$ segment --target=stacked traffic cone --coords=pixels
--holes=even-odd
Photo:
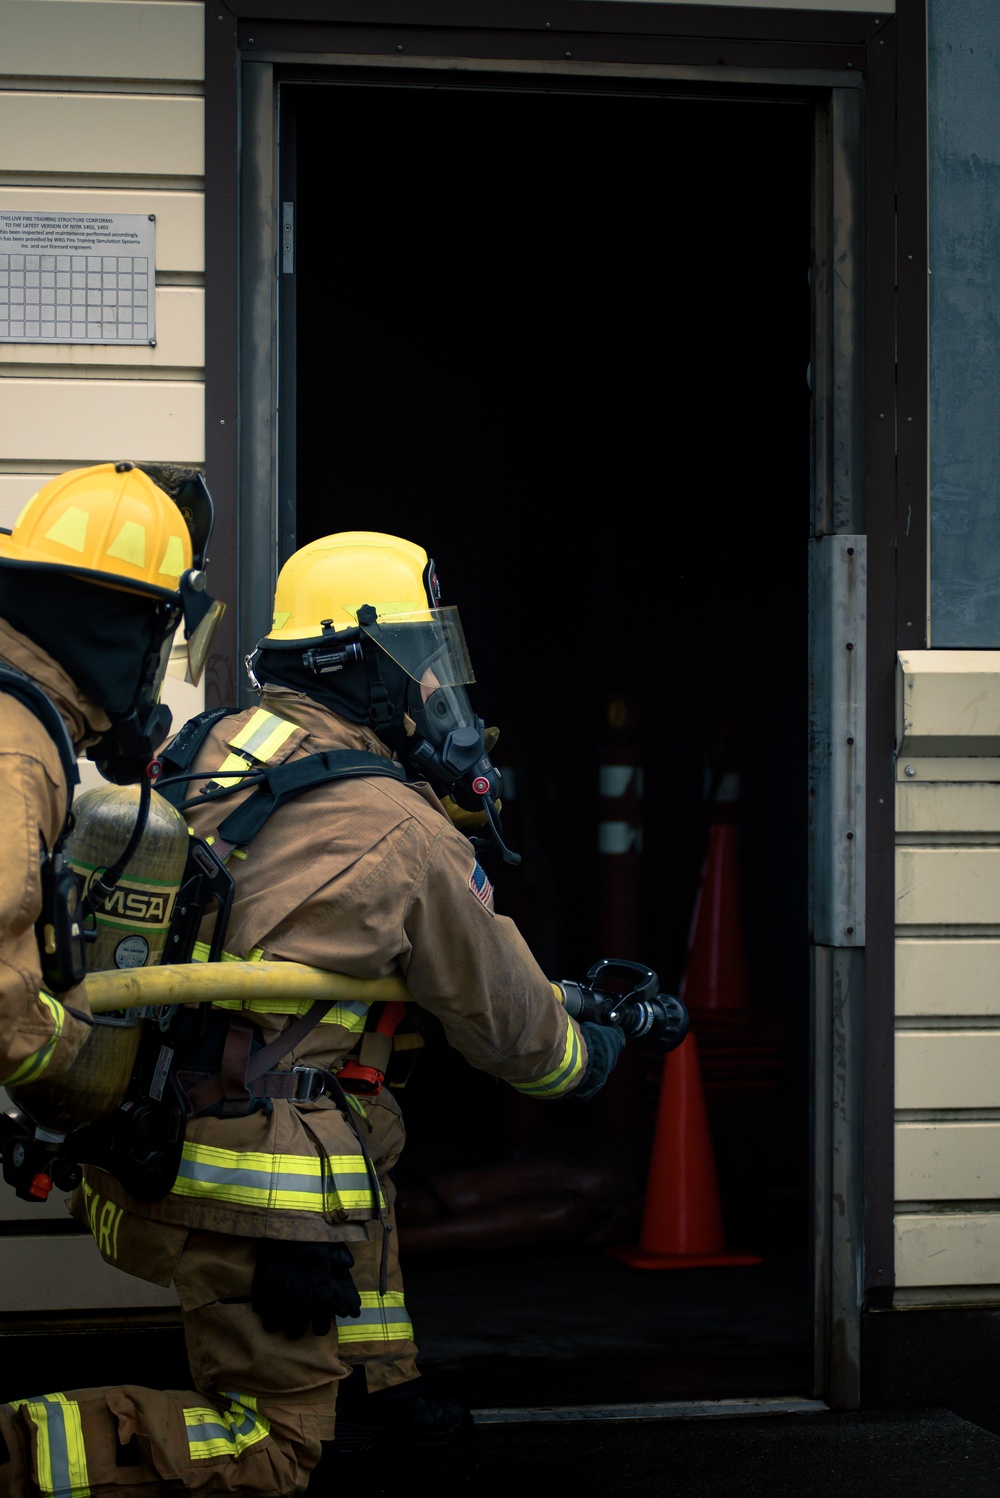
[[[634,1247],[612,1247],[609,1254],[636,1268],[736,1267],[760,1264],[759,1256],[726,1249],[716,1168],[694,1034],[690,1031],[680,1046],[665,1057],[639,1244]]]
[[[703,865],[690,933],[685,969],[679,996],[690,1010],[744,1009],[750,1004],[738,886],[735,827],[731,820],[718,818],[710,825],[708,849]]]

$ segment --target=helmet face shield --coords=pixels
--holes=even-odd
[[[475,681],[464,633],[457,608],[451,606],[404,614],[380,616],[374,623],[361,625],[363,633],[377,645],[420,686],[424,701],[439,688],[464,686]]]

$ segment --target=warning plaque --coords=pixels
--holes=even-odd
[[[22,343],[155,344],[155,215],[133,214],[94,215],[0,211],[0,341]]]

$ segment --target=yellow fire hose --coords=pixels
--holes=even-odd
[[[311,1001],[340,1001],[387,1002],[408,1000],[409,994],[401,976],[362,979],[293,962],[227,961],[216,963],[190,963],[88,973],[85,988],[91,1010],[95,1015],[148,1006],[275,998]]]

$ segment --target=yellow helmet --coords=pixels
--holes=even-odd
[[[139,467],[123,461],[71,470],[46,482],[26,503],[9,534],[0,534],[0,561],[61,569],[97,583],[158,598],[178,596],[182,577],[193,568],[192,539],[179,506]]]
[[[440,592],[434,567],[423,547],[404,539],[376,532],[356,531],[331,535],[311,542],[292,555],[280,571],[275,592],[273,625],[262,646],[320,639],[331,630],[358,629],[357,611],[366,604],[374,607],[379,617],[421,614],[440,605]]]

